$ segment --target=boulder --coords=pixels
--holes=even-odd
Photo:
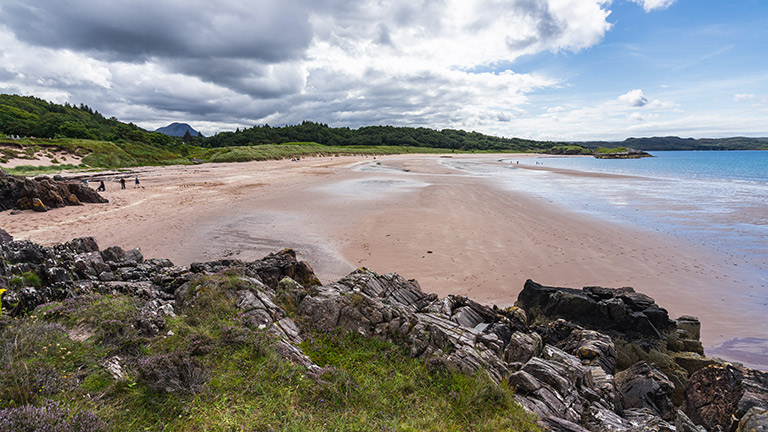
[[[575,329],[563,340],[556,344],[559,348],[578,357],[585,366],[596,365],[602,368],[608,374],[614,374],[616,370],[617,356],[614,344],[609,336],[592,330]]]
[[[96,191],[90,187],[83,184],[79,182],[71,182],[66,184],[71,195],[73,195],[82,203],[108,203],[109,201],[103,197]]]
[[[768,373],[729,364],[718,364],[703,368],[690,377],[685,393],[683,408],[686,414],[697,424],[702,425],[709,430],[721,430],[728,431],[736,429],[740,421],[752,408],[763,409],[768,409]]]
[[[31,201],[31,209],[35,211],[36,212],[47,212],[49,208],[45,205],[41,199],[37,198],[32,198]]]
[[[508,344],[504,352],[504,358],[508,363],[517,362],[524,363],[530,360],[531,358],[540,354],[543,348],[542,338],[536,333],[527,334],[519,332],[512,333],[512,335]]]
[[[614,289],[598,287],[586,287],[582,290],[544,286],[528,279],[518,297],[516,306],[523,308],[533,322],[544,324],[560,318],[587,328],[660,337],[660,332],[674,326],[674,322],[669,319],[666,311],[655,304],[652,298],[636,292],[631,288],[622,288]]]
[[[739,423],[737,432],[768,432],[768,408],[762,407],[764,408],[753,407],[743,416]]]
[[[63,207],[69,205],[80,205],[84,202],[93,203],[104,203],[109,202],[89,187],[79,183],[74,183],[44,176],[39,176],[34,179],[10,175],[3,171],[0,174],[0,211],[16,208],[23,210],[32,209],[39,211],[46,211],[42,209]]]
[[[634,408],[650,410],[653,415],[668,421],[675,419],[676,411],[670,398],[675,388],[674,384],[660,371],[655,367],[645,362],[640,362],[616,375],[616,386],[622,396],[624,407],[630,409]]]

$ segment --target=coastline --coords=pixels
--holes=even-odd
[[[670,311],[671,316],[697,315],[703,324],[702,339],[708,350],[730,339],[759,336],[750,332],[749,318],[727,310],[723,296],[737,292],[738,281],[714,280],[712,274],[727,274],[725,264],[715,255],[659,234],[590,218],[498,184],[492,176],[474,175],[440,164],[441,156],[346,157],[187,166],[147,168],[136,170],[144,188],[120,190],[118,184],[109,181],[105,195],[110,204],[62,208],[48,213],[0,214],[0,225],[16,238],[50,245],[86,235],[94,236],[101,246],[140,247],[146,257],[168,258],[180,265],[220,258],[253,260],[285,247],[295,248],[301,258],[313,264],[323,283],[337,279],[357,267],[365,266],[379,273],[395,272],[409,279],[416,279],[425,292],[467,295],[485,304],[512,305],[527,278],[553,285],[577,287],[595,285],[613,287],[630,286],[651,296]],[[528,157],[532,155],[482,155],[452,155],[451,160],[489,160]]]

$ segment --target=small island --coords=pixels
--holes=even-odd
[[[593,157],[600,159],[636,159],[648,157],[653,157],[652,155],[644,151],[625,147],[607,148],[600,147],[593,152]]]

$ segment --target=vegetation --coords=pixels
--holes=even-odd
[[[148,132],[131,123],[122,123],[113,117],[108,119],[96,111],[84,104],[77,106],[67,104],[61,105],[52,103],[38,98],[4,94],[0,94],[0,133],[22,137],[53,138],[69,138],[116,142],[136,142],[153,145],[172,145],[177,140],[166,135],[154,132]]]
[[[200,144],[205,147],[246,146],[273,143],[298,142],[313,142],[329,146],[385,146],[438,148],[452,150],[472,151],[523,152],[544,151],[557,145],[553,142],[534,141],[517,138],[504,138],[459,130],[445,129],[441,131],[425,128],[382,126],[370,126],[357,129],[343,128],[332,128],[325,124],[305,121],[300,124],[281,127],[259,126],[233,132],[224,132],[205,139]]]
[[[85,424],[93,425],[91,430],[136,431],[146,430],[185,431],[229,430],[320,431],[396,430],[401,431],[536,431],[535,418],[515,403],[510,388],[494,384],[485,375],[471,376],[430,366],[427,361],[412,358],[396,344],[351,333],[312,331],[308,324],[302,348],[324,372],[312,374],[278,356],[269,332],[252,327],[237,311],[235,293],[250,283],[235,273],[230,273],[201,277],[192,283],[192,292],[176,317],[166,317],[166,327],[155,337],[142,334],[136,324],[142,302],[121,294],[81,296],[39,306],[31,316],[1,319],[0,328],[0,418],[12,418],[23,425],[40,415],[61,418],[64,412],[70,419],[66,427],[51,430],[80,431]],[[103,366],[119,355],[123,376],[113,376]]]
[[[626,147],[616,147],[612,148],[600,147],[596,149],[595,149],[594,153],[601,154],[608,154],[625,153],[629,151]]]
[[[676,137],[651,137],[647,138],[629,138],[621,142],[585,142],[579,144],[589,148],[596,148],[605,146],[612,147],[618,146],[635,149],[643,151],[680,151],[703,150],[768,150],[768,138],[759,138],[737,137],[727,138],[705,139],[682,138]]]
[[[550,148],[546,153],[550,154],[571,155],[591,155],[592,151],[586,148],[580,146],[574,145],[560,145]]]

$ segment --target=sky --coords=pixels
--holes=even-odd
[[[58,103],[85,104],[105,115],[152,130],[173,122],[187,122],[205,135],[263,124],[278,126],[310,120],[338,127],[385,125],[462,129],[500,136],[564,141],[621,140],[628,137],[677,135],[687,137],[768,136],[768,0],[130,0],[1,0],[0,5],[0,93],[31,95]]]

